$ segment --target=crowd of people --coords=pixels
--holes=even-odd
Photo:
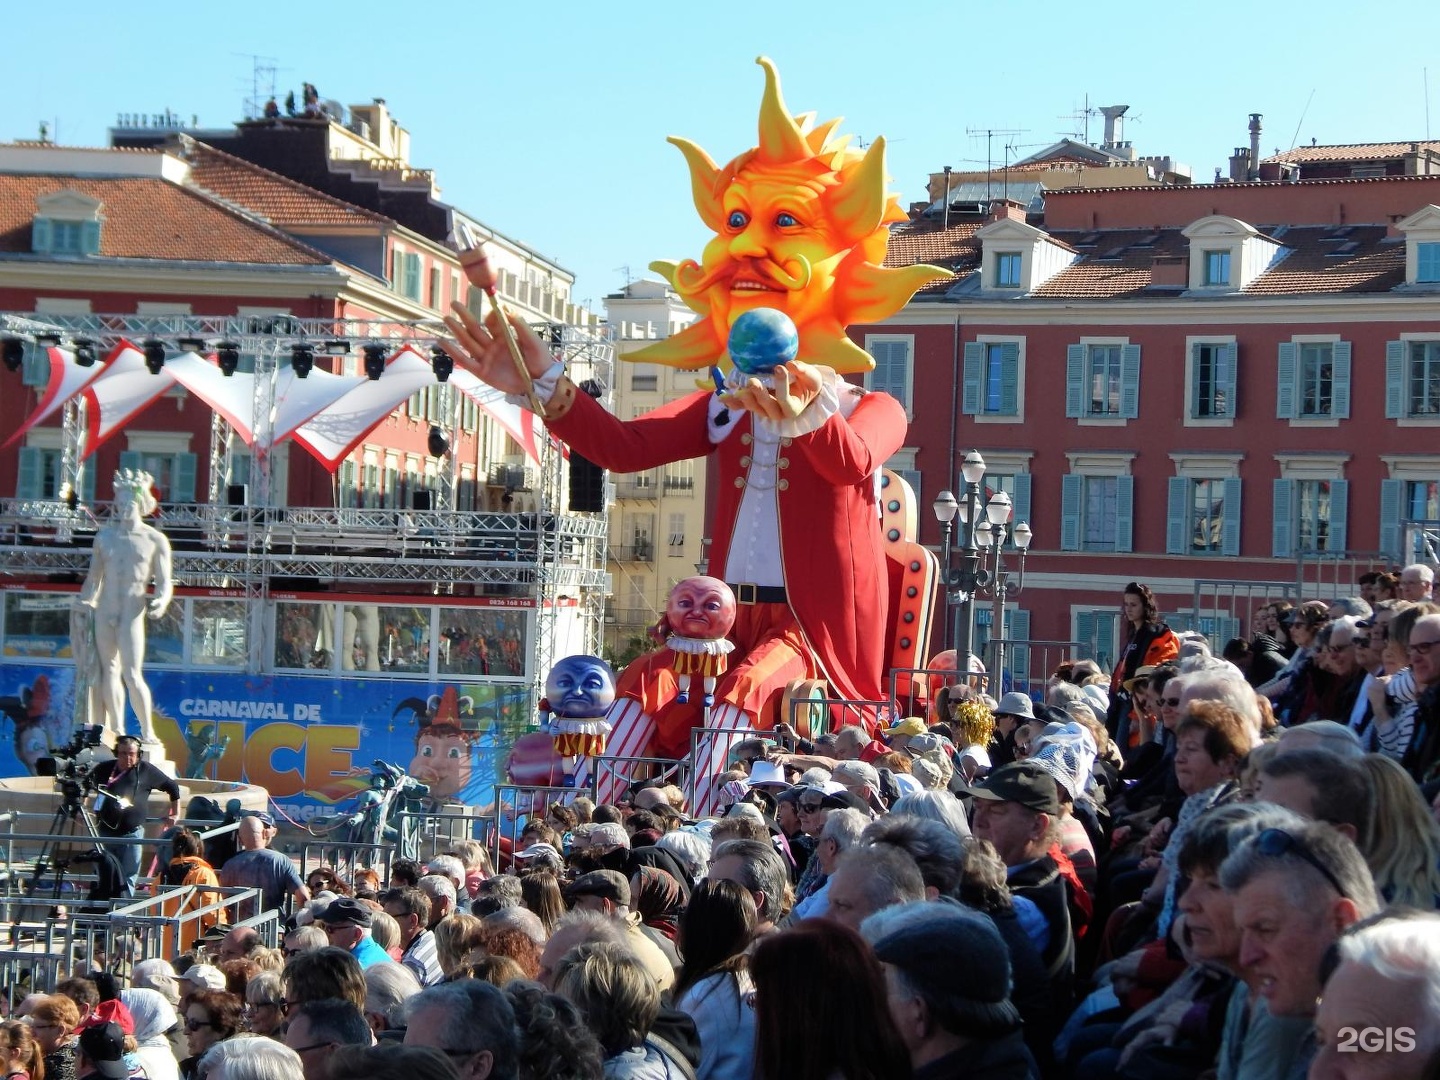
[[[128,973],[77,975],[25,998],[0,1030],[8,1077],[177,1080],[597,1080],[1005,1080],[1370,1078],[1440,1077],[1440,796],[1434,752],[1440,607],[1421,595],[1266,607],[1251,638],[1214,657],[1203,639],[1166,628],[1146,586],[1125,589],[1126,631],[1114,673],[1083,660],[1060,665],[1040,701],[1016,692],[990,698],[981,673],[959,674],[924,710],[877,732],[854,726],[784,747],[761,734],[739,742],[718,785],[720,814],[695,821],[678,786],[636,783],[613,805],[574,796],[532,816],[497,868],[480,841],[467,841],[424,865],[397,860],[387,874],[320,867],[302,879],[262,814],[242,821],[239,852],[215,869],[194,833],[175,831],[166,881],[257,886],[262,905],[290,911],[279,947],[268,947],[254,927],[218,924]]]

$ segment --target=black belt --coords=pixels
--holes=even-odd
[[[787,603],[786,591],[784,587],[759,585],[752,583],[728,583],[734,593],[738,604],[748,606],[760,603]]]

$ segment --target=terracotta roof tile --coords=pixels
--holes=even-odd
[[[185,153],[191,167],[191,182],[198,188],[246,210],[281,228],[311,226],[385,226],[393,224],[390,219],[323,193],[203,143],[194,142],[188,146]]]
[[[325,265],[331,261],[324,255],[261,224],[249,221],[198,193],[156,177],[83,177],[59,175],[0,174],[0,252],[28,252],[32,250],[32,223],[38,197],[65,189],[76,191],[102,202],[101,257],[272,264]]]
[[[1267,162],[1332,162],[1365,161],[1400,157],[1410,152],[1412,145],[1418,145],[1421,151],[1429,150],[1440,154],[1440,141],[1405,141],[1399,142],[1302,146],[1262,159]]]
[[[967,221],[945,229],[941,219],[918,218],[899,225],[891,231],[884,266],[901,267],[924,263],[941,266],[961,277],[980,266],[981,248],[973,236],[985,223],[977,221]],[[922,294],[945,291],[956,283],[954,278],[943,278],[927,283],[918,292]]]

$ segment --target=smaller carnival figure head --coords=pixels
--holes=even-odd
[[[132,504],[142,518],[153,514],[159,506],[153,490],[154,480],[151,474],[145,471],[122,469],[114,474],[113,483],[116,515],[123,514]]]
[[[415,754],[407,770],[412,777],[429,786],[431,798],[437,802],[459,797],[464,801],[474,778],[476,749],[482,730],[482,720],[475,714],[472,698],[458,694],[454,687],[447,687],[445,691],[426,700],[408,699],[396,707],[396,717],[403,711],[412,711],[417,721]]]
[[[692,639],[711,640],[725,637],[733,627],[736,615],[736,599],[729,586],[717,578],[705,576],[694,576],[679,581],[671,590],[666,611],[666,619],[671,633]]]
[[[551,711],[560,717],[576,719],[598,718],[604,716],[614,702],[616,693],[614,672],[607,663],[597,656],[580,654],[563,658],[554,665],[547,678],[545,686],[546,698]]]

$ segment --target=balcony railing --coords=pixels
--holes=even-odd
[[[610,551],[611,559],[617,562],[648,563],[654,562],[655,552],[654,544],[650,542],[643,542],[628,546],[611,546]]]

